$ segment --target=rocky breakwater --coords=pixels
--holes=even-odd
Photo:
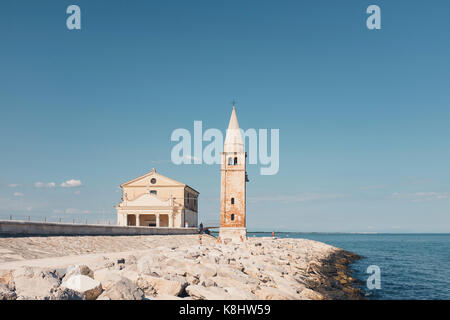
[[[203,236],[202,243],[196,243],[179,241],[175,244],[164,240],[160,245],[135,254],[124,253],[123,257],[110,258],[106,253],[89,265],[71,265],[63,268],[50,266],[38,267],[22,266],[16,269],[0,270],[0,300],[31,299],[139,300],[144,299],[198,299],[217,300],[236,299],[240,300],[273,299],[281,300],[304,299],[320,300],[327,299],[359,299],[363,296],[354,286],[356,280],[351,277],[348,264],[359,258],[355,254],[315,241],[300,239],[288,239],[252,238],[241,244],[219,244],[211,236]],[[64,257],[58,257],[58,265],[64,262]]]

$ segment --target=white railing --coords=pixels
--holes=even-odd
[[[92,217],[75,216],[68,216],[64,217],[52,215],[50,216],[24,215],[12,214],[7,215],[0,215],[0,220],[18,221],[39,222],[55,223],[72,224],[79,224],[102,225],[116,225],[116,218],[117,217],[113,216],[109,219],[96,219]]]

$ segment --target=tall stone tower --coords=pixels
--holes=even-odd
[[[221,166],[221,217],[219,239],[225,242],[231,241],[234,242],[241,242],[245,240],[247,236],[246,231],[246,182],[248,181],[246,170],[246,159],[247,155],[244,149],[244,145],[235,110],[234,104],[231,115],[224,145],[224,151],[221,157],[222,161]]]

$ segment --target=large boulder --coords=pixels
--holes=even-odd
[[[121,280],[116,282],[109,285],[107,291],[106,289],[98,299],[101,300],[142,300],[144,297],[144,291],[137,287],[137,286],[134,282],[126,278],[122,278]]]
[[[16,299],[16,295],[14,291],[10,290],[6,285],[0,283],[0,300],[14,300]]]
[[[67,288],[84,295],[87,300],[95,300],[103,291],[101,283],[97,280],[91,278],[85,275],[73,275],[61,284],[61,288]]]
[[[39,300],[46,299],[50,299],[53,293],[60,284],[59,277],[50,271],[46,270],[39,269],[35,269],[28,267],[20,268],[14,271],[13,275],[13,279],[15,288],[16,295],[21,298],[26,299],[35,299]]]
[[[241,287],[246,284],[244,284],[240,281],[230,277],[215,276],[215,277],[210,278],[215,284],[216,286],[221,287]]]
[[[233,299],[224,289],[217,287],[205,287],[197,285],[188,285],[190,286],[186,287],[186,291],[192,298],[200,300],[228,300]]]
[[[58,287],[52,294],[50,298],[50,300],[86,300],[86,296],[82,293],[66,288]]]
[[[14,289],[13,272],[13,270],[0,270],[0,284],[2,284],[6,286],[10,289]]]
[[[149,296],[145,298],[148,300],[184,300],[187,298],[183,298],[176,296],[169,295],[163,294],[161,295],[153,296]]]
[[[299,298],[295,295],[285,291],[280,290],[276,288],[264,286],[262,286],[257,290],[255,291],[255,295],[257,296],[259,300],[295,300]]]
[[[127,268],[124,269],[119,271],[118,273],[119,275],[129,279],[134,282],[137,282],[137,280],[139,277],[139,276],[138,272],[131,270],[130,270]]]
[[[94,279],[99,281],[101,284],[103,289],[106,290],[113,285],[118,282],[125,278],[124,277],[113,271],[107,268],[103,268],[105,269],[96,270],[94,274]]]
[[[185,269],[187,273],[188,274],[198,278],[208,278],[213,277],[218,274],[217,273],[217,269],[215,265],[211,264],[194,264],[186,263],[185,265]]]
[[[197,247],[198,248],[193,248],[189,249],[185,255],[185,259],[190,259],[194,260],[202,256],[202,251]]]
[[[271,281],[280,291],[290,294],[288,295],[296,296],[296,299],[303,299],[301,298],[303,297],[299,296],[299,292],[306,289],[305,285],[300,283],[293,278],[288,276],[284,277],[285,276],[281,277],[277,275],[271,275]]]
[[[83,275],[87,276],[91,278],[94,278],[94,273],[88,266],[84,265],[73,265],[68,267],[67,267],[65,275],[63,279],[63,281],[70,278],[71,276],[78,275]]]
[[[236,287],[224,287],[224,288],[231,297],[231,299],[236,300],[256,300],[258,299],[256,295],[251,292],[248,288]]]
[[[239,270],[235,268],[226,267],[222,267],[217,269],[217,276],[220,276],[226,278],[230,278],[240,282],[243,284],[256,285],[260,282],[256,279],[251,278],[250,276]]]
[[[178,281],[170,280],[162,278],[145,275],[141,275],[137,281],[138,286],[148,295],[156,294],[161,295],[169,295],[176,296],[180,295],[188,284],[186,281]]]
[[[159,274],[161,269],[160,266],[158,257],[155,255],[146,255],[142,257],[137,261],[137,272],[141,274],[150,275],[155,275]]]
[[[170,258],[164,261],[164,266],[165,268],[169,267],[174,269],[175,270],[183,270],[184,268],[184,263],[182,259],[178,259]]]
[[[323,295],[317,292],[307,288],[304,288],[300,293],[300,295],[301,299],[306,300],[324,300],[325,298]]]

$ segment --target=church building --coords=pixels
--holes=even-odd
[[[152,171],[144,175],[120,185],[122,192],[122,201],[116,206],[117,212],[117,224],[121,226],[170,227],[168,228],[197,227],[198,221],[198,200],[199,192],[185,184],[172,179],[158,173],[153,168]]]
[[[244,149],[244,145],[234,105],[226,134],[224,145],[224,151],[221,155],[221,176],[220,217],[221,219],[220,224],[219,241],[228,242],[228,241],[237,242],[241,242],[247,239],[246,224],[246,183],[248,180],[246,169],[246,159],[247,155]]]

